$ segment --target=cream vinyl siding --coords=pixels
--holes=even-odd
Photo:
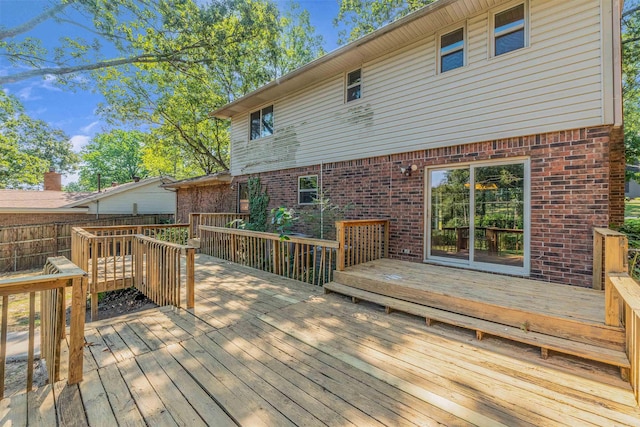
[[[596,0],[529,0],[529,46],[497,57],[489,57],[491,8],[458,23],[467,27],[467,64],[463,67],[437,75],[436,33],[418,40],[411,45],[362,65],[363,98],[344,104],[344,72],[285,97],[267,102],[274,104],[275,135],[253,141],[248,140],[248,113],[232,117],[232,140],[231,173],[236,175],[410,151],[606,124],[604,120],[600,2]],[[503,2],[505,7],[519,2]]]
[[[176,207],[176,193],[160,187],[162,183],[156,182],[151,184],[107,196],[99,200],[99,206],[95,200],[88,205],[90,213],[132,215],[134,203],[137,203],[137,214],[174,214]]]

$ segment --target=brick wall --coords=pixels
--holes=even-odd
[[[515,157],[529,157],[531,164],[531,278],[583,286],[591,286],[592,254],[592,229],[620,221],[624,206],[624,151],[619,130],[608,127],[581,129],[412,152],[403,154],[323,164],[323,189],[334,204],[342,205],[351,202],[356,206],[349,213],[349,218],[391,218],[390,257],[419,262],[423,260],[424,233],[424,167]],[[320,165],[263,173],[259,175],[270,197],[270,208],[281,206],[306,209],[297,205],[297,177],[303,175],[320,173]],[[419,167],[411,176],[402,176],[399,167],[415,164]],[[246,182],[247,176],[234,177],[234,182]],[[408,249],[410,254],[402,254],[402,249]],[[610,161],[615,161],[614,166],[610,168]]]
[[[225,184],[221,185],[208,185],[179,188],[177,191],[177,223],[188,223],[190,213],[207,213],[230,212],[236,212],[236,206],[235,189],[230,185]]]

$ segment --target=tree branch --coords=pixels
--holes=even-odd
[[[4,30],[0,31],[0,40],[17,36],[30,30],[45,21],[53,17],[75,2],[75,0],[71,0],[65,3],[61,3],[51,8],[46,10],[39,15],[28,21],[20,25]]]

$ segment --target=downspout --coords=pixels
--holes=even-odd
[[[99,219],[99,200],[96,200],[96,219]]]
[[[323,217],[324,207],[323,181],[323,161],[321,161],[320,176],[320,194],[319,192],[320,200],[320,220],[321,224],[320,233],[320,239],[323,239],[324,223]]]

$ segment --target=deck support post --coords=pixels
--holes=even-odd
[[[549,353],[547,348],[541,347],[541,358],[545,360],[548,359]]]
[[[97,321],[98,319],[98,293],[91,293],[90,301],[91,305],[91,321]]]
[[[72,289],[72,297],[70,326],[68,370],[68,384],[76,384],[83,380],[83,355],[85,342],[84,338],[84,334],[86,306],[86,298],[88,279],[86,276],[81,278],[73,280]]]
[[[425,318],[426,324],[426,325],[430,327],[431,325],[432,327],[433,322],[434,321],[430,318]]]
[[[390,314],[394,311],[393,310],[391,307],[387,306],[385,306],[385,312],[386,314]]]
[[[476,332],[476,338],[478,341],[482,340],[484,336],[484,332],[483,332],[479,330],[474,331]]]
[[[357,297],[352,297],[352,303],[357,304],[360,302],[360,299],[356,298]]]

